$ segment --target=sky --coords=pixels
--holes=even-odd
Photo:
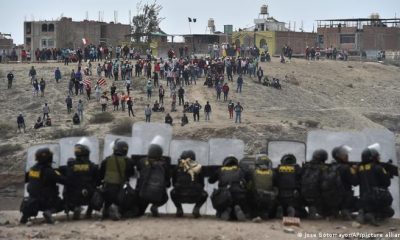
[[[362,18],[367,17],[372,13],[379,13],[382,18],[389,18],[400,17],[400,0],[394,0],[304,0],[300,1],[296,0],[249,0],[245,1],[241,0],[156,0],[163,7],[159,16],[164,18],[160,25],[162,30],[170,34],[182,34],[195,33],[201,34],[206,33],[207,20],[212,17],[215,22],[217,31],[223,31],[223,25],[232,24],[234,29],[254,26],[253,20],[258,17],[261,5],[265,4],[269,5],[269,14],[276,19],[287,23],[291,22],[292,29],[295,21],[297,32],[303,23],[303,31],[312,31],[314,26],[316,31],[316,20],[322,19],[351,18]],[[104,12],[104,21],[109,22],[114,20],[114,11],[118,12],[118,23],[129,24],[129,9],[134,17],[136,13],[137,0],[41,0],[0,0],[0,33],[11,33],[14,43],[23,44],[23,22],[33,20],[55,20],[61,16],[70,17],[75,21],[85,20],[87,12],[90,20],[98,20],[99,11]],[[197,18],[197,22],[191,24],[189,29],[188,17]],[[148,0],[142,0],[143,4]]]

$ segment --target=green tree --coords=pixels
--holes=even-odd
[[[155,1],[149,5],[148,3],[144,4],[140,1],[137,5],[137,15],[133,17],[132,22],[132,32],[135,42],[139,42],[143,41],[149,43],[151,42],[151,33],[158,31],[160,22],[165,18],[159,18],[159,14],[162,8],[162,6]]]

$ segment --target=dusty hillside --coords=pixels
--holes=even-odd
[[[283,90],[278,90],[263,86],[257,83],[255,78],[246,77],[242,94],[235,93],[236,83],[230,83],[230,99],[241,102],[244,107],[242,124],[236,124],[228,118],[227,102],[216,102],[216,94],[214,90],[203,86],[204,79],[200,79],[195,86],[191,86],[186,89],[188,101],[198,100],[204,107],[206,101],[210,101],[213,111],[210,122],[205,122],[201,113],[201,123],[193,123],[191,114],[189,117],[190,125],[180,127],[181,107],[177,113],[172,113],[175,122],[174,131],[176,138],[190,138],[206,140],[211,137],[236,137],[244,140],[247,144],[246,148],[248,153],[259,151],[265,144],[267,138],[286,138],[304,140],[308,128],[313,127],[328,129],[361,129],[365,127],[377,127],[383,125],[393,131],[400,130],[399,121],[397,117],[400,113],[399,105],[400,101],[400,68],[376,63],[320,61],[312,62],[295,59],[291,63],[283,64],[275,62],[261,65],[267,75],[281,79]],[[107,109],[116,117],[113,122],[102,124],[90,124],[88,120],[100,112],[100,105],[94,100],[87,101],[84,95],[73,96],[74,108],[80,98],[85,103],[84,121],[80,128],[71,124],[72,115],[68,115],[65,103],[70,70],[76,68],[76,64],[65,66],[61,64],[19,64],[17,65],[0,65],[1,78],[0,85],[0,110],[2,114],[0,118],[1,130],[0,139],[1,145],[7,144],[7,153],[0,154],[0,173],[19,173],[23,165],[25,148],[33,144],[56,141],[57,137],[68,135],[72,129],[84,129],[86,133],[102,137],[122,122],[144,121],[144,108],[147,103],[152,104],[157,97],[148,102],[144,93],[145,78],[134,79],[134,90],[132,94],[135,99],[134,109],[136,116],[128,121],[127,112],[113,112],[111,104]],[[45,97],[34,97],[29,83],[28,72],[31,66],[35,66],[39,79],[43,77],[47,83]],[[50,105],[53,123],[52,127],[33,130],[32,127],[37,117],[41,115],[41,108],[46,101]],[[27,133],[18,135],[16,127],[16,117],[20,111],[24,114],[27,125]],[[5,75],[12,69],[16,78],[12,90],[7,90]],[[59,66],[64,77],[58,85],[54,79],[54,69]],[[153,113],[152,121],[162,122],[165,118],[163,113]],[[168,112],[170,108],[171,101],[168,90],[165,105]],[[118,91],[125,91],[122,81],[117,81]],[[108,89],[111,85],[112,80],[108,80]]]

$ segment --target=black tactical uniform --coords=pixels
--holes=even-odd
[[[357,211],[358,199],[354,196],[354,192],[352,186],[358,185],[358,179],[356,170],[350,165],[348,158],[348,152],[346,151],[344,146],[333,148],[332,152],[332,156],[336,162],[338,168],[337,169],[340,176],[342,187],[343,185],[343,192],[342,194],[343,198],[341,202],[337,205],[339,209],[331,209],[331,211],[338,212],[340,211],[341,216],[346,220],[351,220],[351,212]],[[328,204],[331,206],[333,204]]]
[[[30,196],[23,200],[21,207],[22,217],[20,222],[24,224],[28,221],[29,217],[36,216],[39,211],[43,211],[43,215],[47,223],[53,223],[52,214],[63,210],[64,206],[59,194],[57,183],[64,184],[65,180],[58,171],[54,170],[51,165],[53,158],[53,154],[49,148],[42,148],[37,151],[35,155],[37,163],[31,168],[27,174],[26,179],[28,183],[27,190]]]
[[[308,206],[308,211],[310,219],[315,219],[319,218],[318,214],[321,214],[322,208],[322,201],[320,184],[321,182],[323,171],[327,171],[327,167],[325,163],[328,157],[328,153],[324,150],[321,149],[314,151],[311,161],[307,162],[303,167],[302,171],[301,186],[301,194],[305,204]]]
[[[133,164],[130,159],[126,157],[128,150],[128,145],[125,141],[116,140],[114,144],[113,150],[113,154],[109,156],[101,163],[100,174],[100,178],[103,184],[103,195],[104,199],[103,218],[107,218],[110,212],[114,220],[120,220],[121,209],[117,210],[114,206],[109,213],[109,209],[112,204],[120,206],[119,196],[124,184],[128,182],[130,177],[134,175],[134,168]]]
[[[390,218],[394,215],[394,211],[391,207],[393,199],[391,194],[388,189],[391,183],[389,175],[384,168],[379,162],[379,153],[373,149],[367,149],[362,152],[362,162],[358,167],[358,176],[360,183],[360,208],[358,219],[361,223],[368,222],[377,226],[376,219]]]
[[[141,159],[137,167],[140,176],[137,182],[136,191],[138,192],[139,198],[140,204],[139,202],[140,215],[144,214],[146,209],[149,204],[152,204],[151,212],[154,217],[159,217],[158,208],[166,203],[168,200],[167,190],[170,186],[170,174],[169,163],[162,157],[163,151],[160,145],[155,144],[151,144],[149,148],[147,158]]]
[[[277,212],[277,217],[280,218],[284,215],[291,217],[297,216],[298,217],[304,217],[306,214],[305,210],[302,204],[300,193],[301,174],[301,168],[296,162],[295,156],[291,154],[288,154],[283,156],[281,160],[281,164],[277,166],[276,173],[276,181],[275,186],[277,186],[279,191],[278,196],[279,205]]]
[[[80,218],[81,206],[88,206],[86,213],[86,217],[90,219],[93,208],[90,203],[93,195],[96,189],[97,184],[98,180],[98,173],[99,171],[97,166],[89,160],[90,151],[88,147],[81,144],[76,144],[74,150],[76,158],[68,161],[65,171],[66,177],[66,182],[64,192],[64,199],[66,203],[66,211],[72,210],[74,214],[73,218],[77,220]]]
[[[177,209],[176,217],[182,217],[183,215],[182,203],[194,203],[195,205],[193,210],[193,214],[195,218],[200,217],[200,209],[207,199],[208,195],[206,191],[204,191],[204,176],[202,172],[195,174],[193,180],[191,175],[182,167],[178,165],[174,170],[172,174],[172,179],[173,189],[170,193],[172,200]],[[196,160],[195,154],[192,150],[182,152],[180,159],[183,160],[189,159]]]
[[[246,181],[245,173],[239,168],[238,161],[235,157],[231,156],[225,159],[221,168],[216,171],[209,179],[208,182],[212,184],[218,181],[218,189],[214,190],[211,198],[214,207],[217,211],[217,216],[224,220],[236,219],[240,221],[245,221],[246,217],[243,211],[246,207],[246,191],[245,187]]]

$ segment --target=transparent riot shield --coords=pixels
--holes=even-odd
[[[297,141],[283,140],[274,140],[272,141],[268,141],[267,152],[268,157],[271,159],[274,168],[278,166],[280,163],[281,158],[286,154],[292,154],[296,157],[297,161],[297,165],[298,163],[300,165],[306,161],[306,146],[304,142]]]
[[[59,167],[60,157],[60,148],[59,144],[45,144],[41,145],[36,145],[29,148],[28,148],[27,153],[27,157],[25,169],[26,174],[32,166],[36,163],[35,154],[38,149],[43,148],[49,148],[53,153],[53,161],[52,166],[53,168],[57,168]],[[24,195],[25,197],[28,196],[27,189],[27,184],[25,184],[25,188]]]
[[[196,157],[196,161],[203,166],[203,169],[208,166],[209,150],[209,144],[206,142],[190,140],[172,140],[170,146],[170,151],[171,162],[173,166],[177,165],[181,155],[183,151],[191,150],[195,152]],[[167,213],[174,214],[176,213],[176,209],[174,205],[170,198],[167,204],[167,210],[166,208]],[[194,204],[182,204],[184,213],[191,213],[194,206]],[[206,202],[201,209],[201,214],[206,214]],[[169,192],[173,189],[171,188],[167,191]]]
[[[225,158],[232,155],[236,157],[240,161],[244,156],[245,145],[243,141],[238,139],[232,139],[216,138],[214,139],[210,139],[208,143],[209,143],[209,149],[210,153],[209,158],[209,167],[216,166],[221,166]],[[207,181],[206,187],[209,197],[207,201],[206,211],[207,215],[215,215],[216,212],[212,205],[210,198],[211,194],[212,194],[213,190],[217,188],[218,183],[214,184],[210,184],[209,185]]]
[[[74,153],[74,146],[83,138],[81,137],[71,137],[67,138],[63,138],[59,140],[60,150],[60,166],[66,166],[69,158],[75,158]],[[94,164],[99,165],[100,161],[99,150],[99,142],[97,138],[95,137],[86,137],[89,143],[88,143],[90,151],[90,159]]]
[[[360,132],[338,132],[322,131],[318,130],[309,132],[307,138],[307,158],[311,158],[313,152],[317,149],[325,149],[329,154],[331,159],[331,152],[333,148],[342,145],[349,145],[352,149],[349,155],[349,160],[353,162],[361,162],[361,154],[364,149],[374,143],[379,143],[381,147],[379,152],[381,156],[381,160],[384,164],[389,159],[393,160],[393,165],[397,166],[398,162],[396,157],[395,140],[394,134],[386,129],[372,129],[368,128]],[[399,195],[399,178],[396,176],[391,179],[391,185],[389,189],[393,197],[393,201],[392,206],[395,211],[395,217],[400,218]],[[354,190],[356,195],[360,194],[357,186]]]
[[[332,158],[331,153],[334,148],[342,145],[346,145],[352,148],[352,150],[349,155],[349,161],[360,161],[361,154],[362,150],[366,147],[365,135],[360,132],[336,132],[320,130],[316,130],[308,132],[307,139],[307,160],[310,160],[314,151],[320,149],[325,149],[328,153],[329,157],[327,162],[331,162]]]
[[[163,139],[161,146],[163,150],[163,156],[169,156],[169,145],[172,139],[172,128],[170,125],[162,123],[150,123],[141,122],[135,123],[132,127],[132,137],[137,137],[142,140],[142,144],[141,155],[146,155],[150,144],[153,139],[157,136],[161,136]]]

